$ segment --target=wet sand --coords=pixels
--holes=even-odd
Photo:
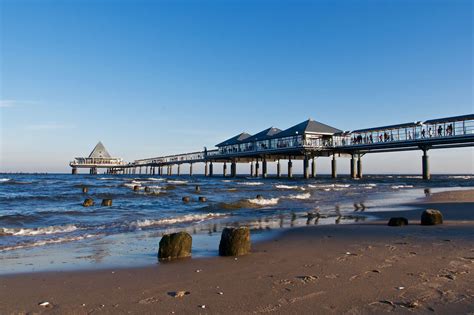
[[[431,195],[417,210],[379,214],[385,220],[355,225],[311,226],[287,230],[270,241],[255,244],[252,254],[235,259],[218,257],[202,259],[187,259],[145,268],[10,275],[0,277],[0,314],[26,313],[77,314],[103,313],[108,314],[167,314],[200,313],[204,314],[281,313],[307,314],[312,313],[380,313],[396,311],[400,313],[461,314],[474,313],[474,190],[460,192],[448,192]],[[445,224],[437,226],[421,226],[418,219],[425,208],[440,209],[444,214]],[[403,227],[386,227],[386,218],[394,215],[408,217],[411,225]],[[182,297],[173,297],[171,292],[190,292]],[[45,301],[51,302],[50,306],[45,307],[37,305]]]

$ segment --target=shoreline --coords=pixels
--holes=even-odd
[[[193,258],[148,267],[14,274],[1,276],[0,313],[35,312],[86,314],[95,311],[107,313],[219,313],[316,312],[321,313],[376,313],[394,311],[408,312],[412,309],[424,313],[465,313],[474,311],[474,289],[471,284],[474,280],[474,214],[471,210],[474,200],[474,189],[464,191],[436,193],[426,200],[414,205],[420,208],[435,208],[442,211],[446,221],[440,226],[421,226],[417,221],[422,210],[410,210],[396,213],[409,218],[411,225],[404,227],[388,227],[384,218],[376,221],[355,224],[327,225],[292,228],[277,234],[274,238],[253,244],[252,254],[235,259],[226,257]],[[183,290],[191,293],[181,298],[171,297],[168,293]],[[46,301],[53,305],[45,308],[37,304]],[[394,213],[382,212],[387,218]]]

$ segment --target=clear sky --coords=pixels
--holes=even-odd
[[[78,0],[48,1],[0,0],[0,100],[0,171],[38,171],[69,172],[68,162],[74,157],[87,155],[100,139],[112,154],[128,160],[208,148],[242,131],[254,133],[271,126],[284,129],[309,118],[346,130],[473,113],[473,5],[471,0],[421,1],[343,1],[148,1]],[[420,152],[377,154],[367,158],[363,169],[368,172],[420,172]],[[432,171],[473,173],[473,149],[432,151]],[[322,172],[327,172],[329,163],[322,161]]]

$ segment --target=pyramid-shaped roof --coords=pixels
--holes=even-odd
[[[244,140],[250,137],[251,135],[245,132],[243,132],[239,134],[218,144],[217,143],[216,147],[225,146],[231,145],[238,144]]]
[[[287,129],[279,133],[274,136],[279,138],[283,137],[287,137],[297,135],[301,135],[307,133],[327,135],[331,135],[336,133],[341,132],[341,130],[316,121],[311,119],[305,121]]]
[[[245,142],[258,141],[269,139],[271,138],[282,131],[281,129],[270,127],[250,137],[245,139]]]
[[[110,154],[108,152],[102,143],[99,141],[98,143],[90,154],[89,157],[90,158],[111,158]]]

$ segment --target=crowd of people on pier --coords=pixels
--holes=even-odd
[[[447,136],[454,136],[453,124],[450,124],[443,129],[443,125],[433,126],[429,126],[423,127],[418,131],[414,128],[397,129],[385,131],[376,131],[353,135],[352,137],[348,139],[343,137],[341,140],[342,145],[364,144],[383,143],[381,142],[399,141],[423,139],[427,138]]]

